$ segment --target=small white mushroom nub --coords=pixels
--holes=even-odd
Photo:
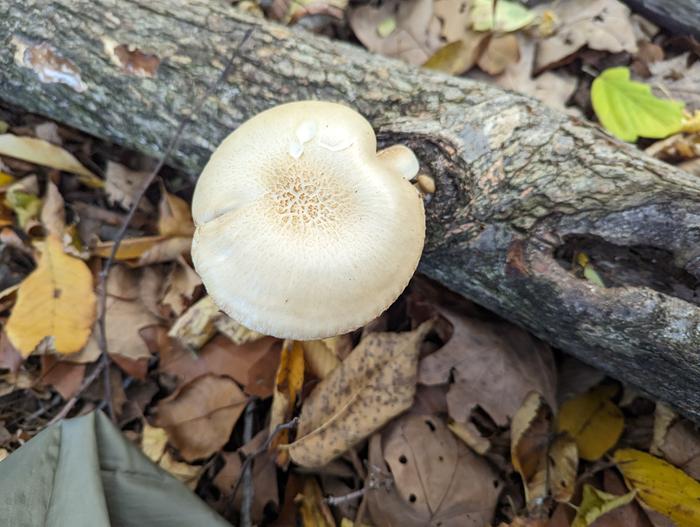
[[[377,154],[375,135],[369,123],[354,110],[336,103],[305,101],[277,106],[252,118],[227,137],[214,153],[200,176],[193,198],[193,215],[196,226],[192,249],[193,262],[213,300],[225,313],[251,329],[278,337],[305,340],[323,338],[351,331],[378,316],[400,295],[416,269],[424,243],[425,221],[422,198],[408,180],[419,170],[416,158],[408,148],[397,145]]]

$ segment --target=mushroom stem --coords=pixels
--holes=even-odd
[[[391,170],[398,173],[407,180],[412,180],[418,174],[420,166],[419,162],[414,153],[411,149],[401,144],[397,144],[386,148],[378,152],[377,156],[380,162],[385,165]]]

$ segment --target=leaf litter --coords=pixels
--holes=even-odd
[[[570,359],[496,316],[452,301],[451,295],[418,277],[386,315],[361,330],[326,341],[287,343],[255,333],[222,315],[208,298],[190,263],[189,245],[193,227],[189,211],[190,185],[172,185],[167,178],[142,201],[108,280],[107,337],[111,358],[108,379],[118,424],[154,461],[183,481],[232,522],[238,522],[243,496],[232,495],[248,459],[252,459],[253,519],[260,525],[293,525],[299,517],[304,525],[454,525],[567,526],[660,525],[670,517],[679,524],[696,525],[700,438],[693,423],[631,393],[626,387]],[[153,161],[96,145],[95,140],[56,124],[0,110],[0,143],[1,243],[12,248],[14,272],[0,303],[5,321],[0,341],[0,452],[11,452],[39,432],[67,399],[79,395],[75,414],[105,405],[104,381],[81,393],[81,384],[99,359],[93,290],[96,276],[113,245],[114,234]],[[610,67],[629,67],[629,80],[644,84],[657,99],[684,110],[657,143],[643,143],[651,155],[692,168],[700,156],[700,136],[696,125],[698,61],[691,47],[670,47],[668,36],[615,0],[548,2],[529,7],[516,2],[460,2],[449,0],[357,3],[329,2],[274,2],[281,21],[317,31],[354,33],[362,44],[374,51],[453,74],[461,74],[528,94],[575,115],[594,117],[590,86]],[[244,440],[242,414],[255,398],[254,437]],[[50,325],[39,316],[38,298],[59,306]],[[46,276],[46,256],[78,272]],[[57,283],[72,293],[69,309],[48,294]],[[600,122],[615,134],[602,109]],[[633,111],[614,106],[624,119]],[[250,1],[247,12],[262,16]]]

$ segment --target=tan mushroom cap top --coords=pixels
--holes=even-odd
[[[191,251],[195,267],[215,303],[229,316],[253,330],[277,337],[310,340],[341,334],[360,327],[383,312],[402,292],[417,267],[424,243],[425,221],[422,197],[408,180],[418,172],[418,163],[410,149],[397,145],[376,154],[376,137],[369,123],[357,112],[340,104],[304,100],[275,107],[253,117],[229,135],[215,151],[198,180],[192,206],[196,230]]]

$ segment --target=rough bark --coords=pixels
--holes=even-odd
[[[700,420],[700,309],[696,292],[700,270],[700,182],[682,171],[645,156],[587,123],[550,110],[532,99],[473,82],[419,70],[346,45],[244,17],[212,0],[182,2],[174,0],[5,0],[0,6],[0,98],[122,144],[158,156],[197,95],[218,75],[236,43],[251,25],[257,29],[228,79],[208,101],[179,144],[172,161],[196,174],[215,145],[244,119],[275,104],[308,97],[349,103],[369,118],[385,143],[404,142],[416,150],[424,170],[435,177],[438,189],[427,207],[428,235],[421,271],[528,329],[540,337],[623,380],[674,404],[690,416]],[[575,276],[567,267],[574,250],[586,249],[614,287],[602,288]],[[46,60],[36,49],[62,57],[64,84],[46,82]],[[115,43],[154,56],[150,59],[121,47],[110,59]],[[160,62],[152,77],[145,70]],[[146,77],[132,74],[141,68]]]
[[[635,11],[643,15],[660,26],[677,35],[690,35],[700,38],[700,2],[697,0],[622,0],[626,3]]]

